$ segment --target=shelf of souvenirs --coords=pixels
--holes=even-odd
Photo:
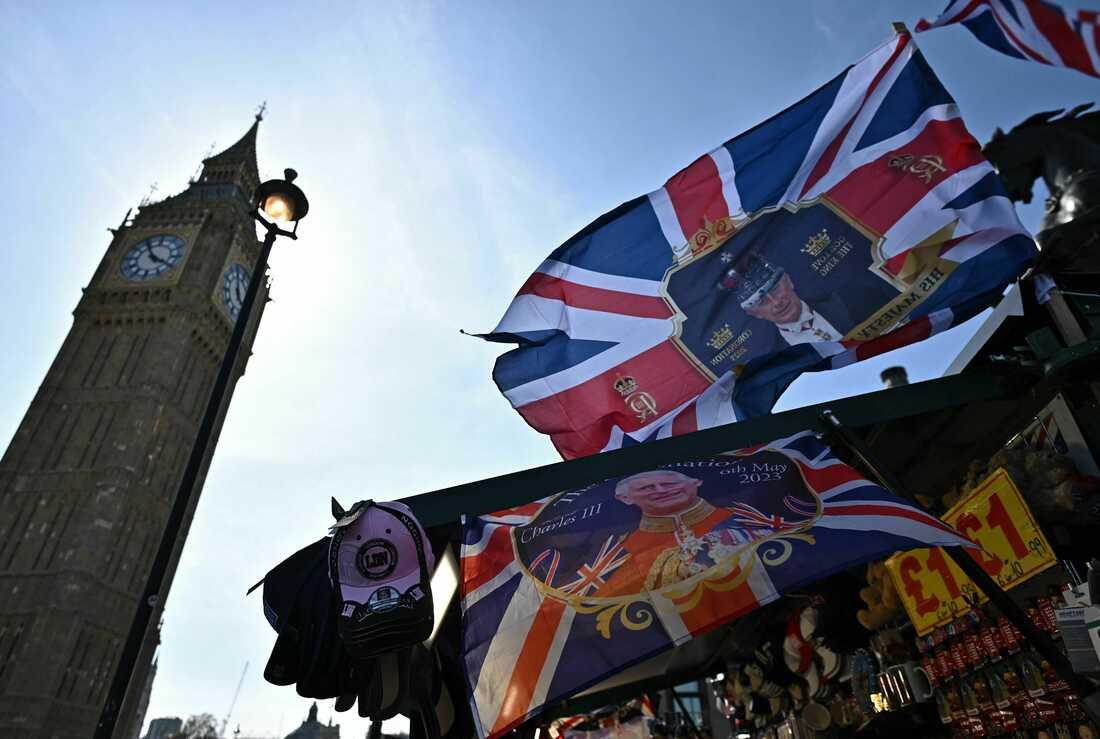
[[[1079,699],[1045,659],[1027,644],[1021,632],[1003,616],[994,616],[992,609],[987,607],[974,610],[944,627],[916,640],[921,666],[933,691],[940,720],[955,737],[970,739],[1003,736],[1095,739],[1097,734],[1080,708]],[[1029,599],[1027,612],[1033,624],[1061,644],[1054,598],[1043,596]]]

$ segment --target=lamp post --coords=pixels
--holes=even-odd
[[[298,174],[292,169],[285,169],[283,178],[266,181],[258,187],[252,200],[251,216],[267,230],[245,296],[209,397],[150,571],[128,634],[94,734],[95,739],[111,739],[148,627],[159,601],[164,578],[208,447],[217,418],[224,401],[274,241],[279,234],[295,240],[298,224],[308,211],[308,201],[300,188],[292,183]],[[293,221],[293,229],[288,231],[280,225]]]

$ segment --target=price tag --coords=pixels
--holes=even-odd
[[[1005,470],[999,469],[943,516],[943,520],[956,528],[981,546],[981,551],[970,549],[966,550],[1003,589],[1010,589],[1057,563],[1054,553],[1019,492]],[[985,601],[986,597],[949,557],[939,548],[896,553],[885,564],[919,636],[953,620],[970,609],[972,603]]]

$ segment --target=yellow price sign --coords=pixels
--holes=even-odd
[[[1054,553],[1018,490],[1005,470],[998,469],[943,516],[943,520],[960,531],[981,546],[981,550],[966,550],[1002,588],[1009,589],[1055,564]],[[971,608],[971,604],[985,601],[986,597],[949,557],[939,548],[896,553],[886,564],[897,591],[919,635],[950,622]]]

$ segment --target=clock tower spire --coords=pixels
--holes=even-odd
[[[259,124],[262,120],[262,114],[258,113],[253,124],[237,142],[222,152],[204,160],[202,172],[198,179],[198,183],[232,183],[240,185],[249,196],[259,183],[259,179],[256,152],[256,140]]]
[[[242,351],[161,592],[167,594],[235,382],[243,374],[267,298],[267,275],[252,275],[260,249],[251,215],[250,196],[259,182],[255,144],[262,113],[231,147],[204,160],[200,176],[179,194],[144,205],[113,232],[112,241],[74,309],[74,322],[0,463],[0,736],[19,738],[92,735],[212,385],[250,279],[265,280],[248,322]],[[140,720],[139,699],[148,681],[159,635],[155,626],[147,636],[115,736],[136,734]]]

